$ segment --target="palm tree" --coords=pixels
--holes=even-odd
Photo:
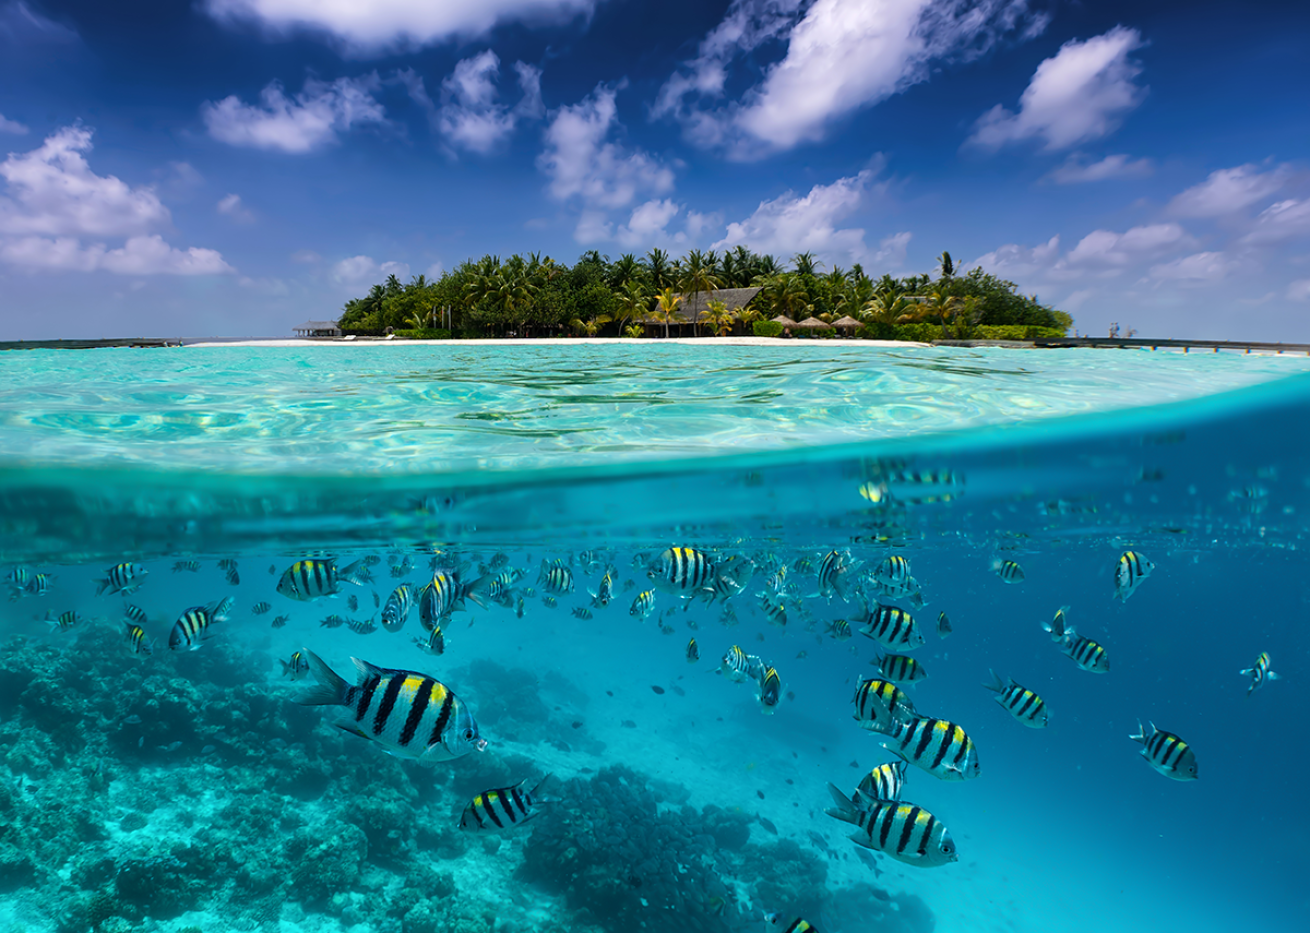
[[[813,254],[808,252],[794,254],[792,261],[795,273],[802,276],[808,276],[813,277],[817,275],[817,270],[821,264],[816,261]]]
[[[622,288],[630,282],[639,279],[646,273],[641,264],[634,254],[629,253],[622,256],[612,264],[610,273],[609,282],[611,288],[617,290]]]
[[[711,335],[724,336],[731,332],[735,317],[724,302],[719,300],[710,300],[707,304],[707,310],[703,320],[711,329]]]
[[[883,323],[892,325],[906,322],[915,312],[911,309],[911,305],[903,296],[884,293],[878,293],[864,304],[860,311],[856,316],[865,321]]]
[[[669,287],[675,283],[667,252],[657,248],[652,248],[647,254],[645,264],[649,281],[656,291]]]
[[[800,312],[809,308],[807,295],[796,273],[783,273],[768,280],[763,284],[760,296],[774,315],[785,315],[795,319]]]
[[[948,280],[953,277],[955,268],[950,252],[944,251],[938,258],[938,266],[941,280]]]
[[[637,279],[629,282],[615,293],[618,310],[616,317],[620,324],[620,331],[623,331],[628,320],[648,312],[651,296],[644,282]]]
[[[672,288],[665,288],[656,295],[657,302],[656,319],[664,324],[666,340],[669,335],[668,327],[670,323],[675,321],[682,322],[675,310],[682,300],[682,296],[674,293]]]
[[[715,253],[705,254],[698,250],[692,250],[687,254],[678,285],[684,293],[691,292],[693,297],[691,306],[693,310],[693,325],[697,324],[694,316],[699,309],[699,293],[704,292],[712,292],[719,287],[720,281],[712,269]]]

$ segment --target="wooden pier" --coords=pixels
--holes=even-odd
[[[181,340],[160,338],[114,338],[110,339],[71,339],[12,341],[0,342],[0,350],[45,349],[84,349],[107,348],[150,348],[181,347]]]

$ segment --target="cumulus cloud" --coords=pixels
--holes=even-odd
[[[668,194],[674,187],[674,171],[644,151],[629,149],[609,140],[610,132],[618,127],[616,100],[617,89],[601,85],[580,103],[563,107],[552,114],[545,133],[546,147],[537,160],[538,167],[549,180],[547,188],[550,195],[558,200],[579,202],[584,209],[574,236],[581,242],[594,242],[612,237],[613,231],[603,212],[627,207],[640,196]]]
[[[367,283],[376,283],[391,275],[404,280],[409,274],[409,266],[403,262],[389,261],[378,263],[370,256],[359,255],[336,262],[332,268],[332,277],[337,284],[351,286]]]
[[[837,225],[857,210],[875,187],[876,170],[867,168],[856,175],[841,178],[829,185],[815,185],[805,196],[789,191],[776,198],[761,202],[751,216],[741,221],[729,223],[724,237],[711,246],[715,250],[744,245],[757,252],[791,255],[797,252],[813,252],[834,261],[861,262],[871,259],[871,252],[865,241],[865,230],[861,228],[842,228]],[[891,238],[883,241],[883,249],[892,257],[899,248],[902,255],[910,234],[898,234],[902,239]]]
[[[561,22],[592,10],[595,0],[409,0],[371,0],[366,4],[353,0],[205,0],[205,9],[219,21],[253,22],[279,35],[300,30],[326,33],[348,52],[366,54],[392,47],[414,47],[454,38],[484,34],[498,24],[510,22]]]
[[[356,78],[340,78],[330,83],[311,78],[306,81],[303,90],[293,98],[288,97],[279,83],[273,82],[261,92],[259,105],[246,104],[235,96],[201,105],[202,117],[211,136],[229,145],[301,154],[336,143],[340,134],[356,126],[385,124],[384,107],[372,95],[381,85],[376,73]]]
[[[398,73],[397,77],[406,87],[412,99],[425,110],[435,130],[442,134],[452,147],[485,154],[493,150],[510,135],[521,120],[539,118],[544,112],[540,88],[541,70],[522,62],[514,63],[522,98],[512,108],[498,99],[500,60],[492,50],[486,50],[478,55],[458,62],[450,76],[443,81],[441,107],[437,106],[428,94],[422,78],[409,68]]]
[[[6,133],[18,135],[23,135],[29,132],[28,127],[21,123],[6,118],[0,113],[0,133]]]
[[[1046,242],[1030,248],[1015,244],[1006,244],[963,265],[965,269],[980,267],[1002,278],[1013,279],[1028,279],[1049,271],[1059,257],[1060,237],[1056,235]]]
[[[1162,280],[1170,280],[1199,285],[1220,282],[1241,265],[1238,261],[1227,256],[1222,252],[1211,251],[1192,254],[1169,262],[1151,266],[1150,273],[1152,277]]]
[[[169,246],[157,231],[171,226],[171,215],[150,186],[133,187],[115,176],[99,176],[92,170],[83,154],[92,150],[92,131],[79,126],[60,128],[29,153],[11,153],[0,166],[0,177],[7,183],[0,197],[0,261],[27,269],[93,272],[100,271],[131,275],[177,274],[188,275],[234,272],[217,251],[197,248],[182,250]],[[113,249],[104,239],[125,239],[124,245]]]
[[[980,267],[1001,277],[1025,282],[1042,281],[1051,282],[1085,278],[1113,278],[1150,263],[1157,263],[1163,279],[1173,270],[1175,279],[1200,271],[1206,260],[1194,259],[1185,264],[1167,268],[1166,257],[1196,246],[1196,240],[1175,222],[1133,227],[1125,231],[1095,230],[1080,239],[1073,249],[1062,255],[1059,235],[1032,248],[1010,243],[965,264],[964,268]]]
[[[1238,213],[1259,202],[1267,200],[1285,186],[1292,173],[1290,165],[1280,165],[1269,171],[1261,171],[1257,165],[1245,164],[1237,167],[1213,171],[1205,181],[1184,191],[1172,199],[1169,205],[1170,213],[1185,217],[1221,217]]]
[[[1077,154],[1072,154],[1063,164],[1052,171],[1044,178],[1057,184],[1077,184],[1122,178],[1137,178],[1149,176],[1154,170],[1151,160],[1144,158],[1133,161],[1128,155],[1120,154],[1109,155],[1098,161],[1089,163]]]
[[[1310,200],[1287,199],[1276,203],[1263,210],[1256,218],[1249,232],[1237,241],[1244,246],[1271,246],[1310,235]]]
[[[722,23],[701,42],[697,57],[672,76],[661,89],[653,109],[653,116],[673,116],[682,122],[689,140],[702,146],[723,146],[734,158],[752,158],[823,138],[833,122],[928,79],[933,63],[973,58],[984,53],[1002,36],[1022,28],[1031,36],[1044,29],[1046,17],[1030,13],[1028,0],[817,0],[809,6],[797,0],[735,0]],[[730,64],[766,43],[786,38],[788,51],[740,101],[721,104]]]
[[[627,224],[618,229],[616,238],[624,245],[631,247],[646,247],[667,237],[667,226],[681,211],[681,207],[670,199],[653,199],[640,205],[633,210]]]
[[[1084,236],[1064,260],[1066,266],[1107,269],[1125,268],[1159,256],[1170,251],[1194,245],[1194,240],[1175,222],[1134,227],[1122,233],[1106,230],[1096,230]]]
[[[1128,56],[1144,43],[1136,29],[1116,27],[1103,35],[1082,42],[1071,41],[1063,45],[1057,55],[1042,62],[1022,95],[1018,112],[1012,112],[999,104],[979,119],[967,143],[994,150],[1007,144],[1033,138],[1043,138],[1046,150],[1059,150],[1111,134],[1125,114],[1139,106],[1147,90],[1133,83],[1143,68]]]
[[[216,208],[219,213],[224,215],[239,223],[249,223],[254,221],[255,217],[252,211],[245,207],[239,195],[231,193],[224,197],[217,203]]]

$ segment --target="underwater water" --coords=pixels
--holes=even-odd
[[[0,931],[254,930],[455,933],[784,930],[798,916],[826,933],[1301,930],[1310,901],[1305,885],[1307,663],[1310,359],[1119,351],[880,350],[823,344],[807,347],[246,348],[21,352],[0,359]],[[962,727],[972,747],[957,772],[951,725],[908,737],[901,805],[862,795],[854,810],[882,816],[857,846],[826,785],[849,795],[900,739],[861,727],[852,698],[881,655],[909,656],[927,677],[900,685],[914,712],[886,708],[888,732],[936,718]],[[340,706],[300,705],[329,674],[303,668],[310,652],[354,686],[353,657],[416,677],[365,672]],[[1034,699],[988,690],[992,670],[1040,696],[1049,721],[1032,729],[997,701],[1033,717]],[[1163,771],[1144,759],[1138,723],[1174,734]],[[405,583],[417,603],[395,623],[387,601]],[[1267,651],[1276,679],[1243,675]],[[1147,575],[1115,580],[1123,554]],[[1076,635],[1052,639],[1057,609]]]

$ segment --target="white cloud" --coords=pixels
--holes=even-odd
[[[665,83],[653,109],[653,116],[673,115],[682,122],[689,140],[702,146],[725,146],[734,158],[754,158],[824,137],[832,122],[928,79],[932,63],[952,59],[971,59],[984,53],[1001,36],[1026,24],[1028,36],[1042,31],[1046,17],[1029,13],[1028,0],[817,0],[808,6],[796,0],[735,0],[722,23],[702,41],[698,56]],[[723,95],[729,64],[767,42],[787,38],[787,52],[739,102],[712,109]]]
[[[21,0],[14,1],[0,5],[0,41],[30,49],[42,46],[68,46],[80,41],[76,32],[33,11],[29,5]]]
[[[219,20],[252,21],[280,35],[300,29],[327,32],[350,51],[369,54],[390,47],[413,47],[449,39],[484,34],[497,24],[518,21],[530,23],[561,22],[592,10],[595,0],[371,0],[367,4],[356,0],[205,0],[206,11]]]
[[[169,224],[171,216],[151,187],[132,187],[114,176],[97,176],[90,168],[82,153],[91,151],[91,131],[79,126],[63,127],[45,139],[40,147],[24,154],[12,153],[0,166],[0,174],[7,182],[7,196],[0,196],[0,233],[18,234],[126,237],[147,232]]]
[[[84,245],[75,237],[51,238],[32,236],[0,241],[0,260],[26,269],[88,272],[103,271],[125,275],[203,275],[231,273],[236,271],[225,262],[217,251],[197,248],[182,250],[171,247],[158,235],[131,237],[122,248],[109,249],[103,244],[96,243]]]
[[[224,197],[217,203],[216,208],[219,213],[229,217],[239,223],[252,223],[255,219],[254,213],[244,206],[239,195],[231,193]]]
[[[439,130],[453,145],[482,154],[488,153],[511,134],[520,119],[538,117],[543,113],[540,86],[541,70],[517,61],[515,67],[523,94],[519,104],[512,109],[498,101],[497,81],[499,74],[499,58],[493,51],[487,50],[477,56],[458,62],[451,76],[443,82],[442,107],[434,112]]]
[[[1258,215],[1250,231],[1237,242],[1244,246],[1271,246],[1310,235],[1310,200],[1287,199],[1271,205]]]
[[[1200,284],[1209,284],[1221,281],[1238,268],[1240,263],[1221,252],[1200,252],[1165,263],[1152,266],[1150,270],[1151,276],[1157,279],[1178,281],[1183,283]]]
[[[340,78],[331,83],[308,78],[302,91],[293,98],[287,96],[279,83],[273,82],[262,91],[259,105],[249,105],[232,96],[202,105],[202,117],[211,136],[229,145],[304,154],[336,142],[340,134],[356,126],[385,124],[384,107],[372,96],[381,83],[375,73],[357,78]]]
[[[868,261],[882,267],[899,268],[904,264],[908,246],[913,234],[909,232],[899,232],[881,240],[878,249]]]
[[[874,185],[875,169],[867,169],[854,176],[841,178],[829,185],[816,185],[804,197],[789,191],[774,199],[761,202],[751,216],[742,221],[728,224],[726,235],[711,247],[716,250],[745,245],[756,252],[789,255],[799,252],[813,252],[834,261],[866,261],[871,253],[864,241],[865,231],[860,228],[838,228],[838,222],[855,212]]]
[[[1064,263],[1068,266],[1091,268],[1121,268],[1139,264],[1174,250],[1194,245],[1192,238],[1175,222],[1134,227],[1122,233],[1105,230],[1096,230],[1084,236],[1065,258]]]
[[[1212,172],[1204,182],[1187,189],[1172,199],[1168,208],[1173,214],[1186,217],[1221,217],[1239,212],[1276,194],[1288,181],[1292,173],[1290,166],[1281,165],[1270,171],[1262,172],[1253,163]]]
[[[972,261],[963,265],[963,269],[979,267],[1002,278],[1011,279],[1026,279],[1049,270],[1058,259],[1060,238],[1057,234],[1045,243],[1029,248],[1016,244],[1007,244]]]
[[[1119,276],[1129,269],[1143,267],[1149,263],[1161,263],[1169,254],[1196,247],[1196,241],[1176,222],[1133,227],[1123,232],[1096,230],[1084,236],[1067,254],[1061,255],[1059,235],[1046,242],[1030,248],[1015,244],[1007,244],[964,265],[965,269],[980,267],[1003,278],[1019,281],[1058,282],[1089,277],[1110,278]],[[1156,265],[1163,277],[1183,278],[1186,273],[1200,273],[1205,260],[1195,259],[1186,265],[1166,268],[1166,264]]]
[[[0,113],[0,133],[8,133],[18,135],[24,135],[29,132],[28,127],[21,123],[6,118]]]
[[[335,282],[342,285],[353,286],[361,284],[372,284],[380,282],[391,274],[402,280],[409,276],[409,265],[395,261],[387,261],[379,264],[369,256],[359,255],[338,261],[332,268],[332,276]]]
[[[626,246],[647,248],[652,244],[665,238],[667,225],[680,213],[681,207],[670,199],[653,199],[642,204],[634,209],[626,225],[618,229],[616,236],[619,242]]]
[[[1149,176],[1154,171],[1152,161],[1146,158],[1135,160],[1124,154],[1109,155],[1098,161],[1089,163],[1075,153],[1070,155],[1066,162],[1049,173],[1045,178],[1057,184],[1076,184],[1123,178],[1137,178]]]
[[[629,150],[607,139],[611,130],[617,126],[616,89],[602,85],[580,103],[560,108],[552,116],[545,132],[546,147],[537,160],[538,167],[549,179],[548,192],[558,200],[578,199],[590,211],[624,208],[642,194],[662,195],[674,188],[674,172],[641,150]],[[588,223],[589,235],[594,235],[599,228],[593,220]]]
[[[1310,279],[1301,279],[1289,283],[1286,294],[1287,300],[1302,301],[1310,301]]]
[[[1117,126],[1122,117],[1141,103],[1147,90],[1133,83],[1143,68],[1127,56],[1144,43],[1136,30],[1117,26],[1105,34],[1082,42],[1071,41],[1063,45],[1055,57],[1042,61],[1022,96],[1017,114],[999,105],[980,117],[968,142],[983,148],[995,149],[1009,143],[1036,137],[1044,138],[1046,150],[1059,150],[1109,135]]]

